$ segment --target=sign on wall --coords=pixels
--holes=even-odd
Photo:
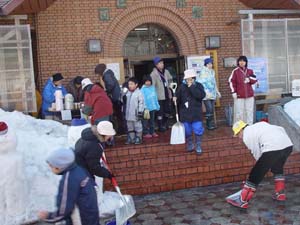
[[[211,57],[208,55],[204,55],[206,56],[187,56],[186,62],[187,64],[187,69],[194,69],[196,71],[197,75],[198,76],[199,76],[201,71],[204,66],[204,61],[205,59]]]
[[[268,75],[267,64],[267,59],[265,58],[248,58],[248,68],[253,70],[254,74],[255,74],[258,81],[258,83],[254,85],[253,86],[254,90],[256,94],[260,94],[267,93],[269,89]]]
[[[99,59],[99,63],[101,64],[102,63],[106,64],[107,68],[112,70],[113,71],[115,76],[121,85],[125,81],[124,68],[124,62],[122,57],[119,58],[103,58]]]

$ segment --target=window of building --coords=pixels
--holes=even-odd
[[[151,55],[166,54],[170,54],[177,53],[177,46],[175,41],[171,34],[166,30],[159,26],[155,24],[145,24],[135,28],[134,30],[130,31],[124,43],[123,52],[124,50],[124,56],[140,56]]]
[[[22,25],[20,26],[0,26],[0,80],[1,78],[0,87],[0,108],[10,111],[15,110],[26,112],[36,112],[36,103],[35,88],[33,68],[30,29],[29,25]]]
[[[243,54],[250,57],[265,57],[268,61],[268,71],[269,89],[282,89],[282,93],[291,93],[292,81],[295,79],[300,79],[300,19],[260,19],[256,20],[242,20],[242,38]]]

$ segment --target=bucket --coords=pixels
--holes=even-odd
[[[73,98],[72,94],[66,94],[65,97],[65,109],[68,110],[72,110],[74,107],[74,96]]]
[[[300,96],[300,79],[295,79],[297,80],[293,80],[292,83],[292,96]]]

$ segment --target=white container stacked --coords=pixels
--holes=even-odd
[[[56,111],[60,111],[64,109],[63,102],[63,98],[64,98],[61,90],[56,90],[55,93],[55,101]]]

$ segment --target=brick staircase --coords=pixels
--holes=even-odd
[[[227,127],[221,127],[214,131],[207,131],[203,137],[203,152],[199,157],[195,152],[191,153],[187,153],[184,145],[170,145],[169,140],[170,134],[166,133],[153,140],[145,140],[142,145],[131,145],[127,146],[122,144],[126,141],[118,137],[116,147],[106,149],[106,155],[110,165],[116,176],[123,193],[134,195],[138,195],[203,186],[221,184],[245,180],[255,162],[249,150],[248,151],[240,140],[232,137],[231,129]],[[293,174],[300,173],[300,153],[293,153],[289,158],[286,167],[285,174]],[[112,189],[110,183],[106,179],[105,184],[105,190]]]

